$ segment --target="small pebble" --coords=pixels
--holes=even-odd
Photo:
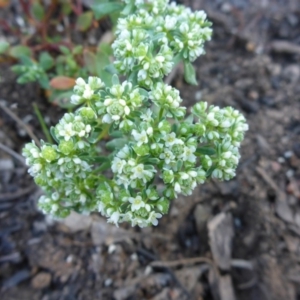
[[[49,286],[51,282],[51,274],[44,272],[40,272],[31,280],[31,284],[33,288],[38,289],[43,289]]]
[[[107,278],[104,282],[104,285],[107,287],[111,285],[112,285],[113,281],[111,278]]]

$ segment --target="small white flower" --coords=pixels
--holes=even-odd
[[[172,133],[168,134],[164,137],[165,143],[166,146],[169,147],[173,146],[176,141],[176,135],[173,131]]]
[[[140,116],[141,120],[146,121],[144,122],[150,123],[152,120],[152,111],[150,109],[146,109],[148,110],[143,114]]]
[[[160,159],[164,160],[166,164],[170,164],[175,158],[175,157],[172,151],[171,151],[167,148],[165,148],[163,153],[160,154]]]
[[[143,144],[147,144],[148,142],[148,137],[146,132],[144,129],[140,134],[138,131],[134,130],[132,130],[132,134],[134,138],[137,142],[137,146],[139,147]]]
[[[181,154],[181,159],[182,157],[183,161],[188,161],[192,163],[194,163],[196,160],[196,155],[195,157],[194,153],[196,150],[197,149],[193,146],[189,146],[191,147],[184,147],[184,150],[182,156]]]
[[[83,98],[88,99],[89,99],[93,96],[94,92],[88,84],[87,86],[86,84],[85,89],[83,93]]]
[[[80,77],[75,81],[77,85],[81,86],[85,86],[86,84],[83,78]]]
[[[148,219],[149,223],[151,223],[155,226],[159,225],[158,224],[158,220],[156,220],[162,217],[162,214],[158,213],[157,213],[154,211],[153,210],[150,214]]]
[[[132,169],[132,174],[133,172],[132,179],[141,179],[145,183],[150,179],[148,178],[152,178],[153,174],[151,171],[147,170],[144,169],[144,165],[143,164],[139,164],[133,168]]]
[[[131,206],[131,210],[134,211],[138,210],[143,207],[145,207],[145,203],[140,195],[138,195],[138,196],[134,198],[130,197],[129,200],[129,201],[132,205]]]
[[[118,222],[120,218],[120,213],[117,211],[116,211],[112,213],[110,217],[107,221],[109,223],[113,223],[117,226],[118,226]]]
[[[126,161],[119,158],[120,157],[115,157],[112,162],[111,168],[114,173],[116,173],[121,174],[123,171],[124,166],[126,165]]]

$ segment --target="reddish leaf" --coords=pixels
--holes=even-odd
[[[75,84],[75,79],[70,77],[62,76],[58,76],[51,79],[50,84],[51,87],[58,90],[65,90],[73,88]]]

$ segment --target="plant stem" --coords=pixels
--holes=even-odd
[[[41,126],[43,132],[46,138],[46,139],[49,143],[53,143],[53,140],[51,136],[48,128],[47,127],[43,117],[42,116],[38,107],[36,103],[33,103],[33,105],[34,111],[38,119]]]

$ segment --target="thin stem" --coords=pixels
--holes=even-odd
[[[30,137],[36,144],[36,145],[40,146],[40,144],[39,140],[28,125],[26,124],[14,113],[5,105],[4,101],[0,101],[0,108],[1,108],[17,123],[25,130]]]
[[[159,122],[162,118],[164,112],[164,108],[161,108],[159,112],[159,120],[158,118]]]
[[[34,111],[36,115],[41,126],[43,132],[46,138],[46,139],[49,143],[53,143],[53,140],[50,134],[49,129],[48,129],[44,119],[36,103],[35,102],[31,105],[33,105]]]
[[[5,152],[7,153],[16,159],[24,165],[26,165],[25,163],[25,159],[20,155],[13,150],[1,143],[0,144],[0,149]]]

